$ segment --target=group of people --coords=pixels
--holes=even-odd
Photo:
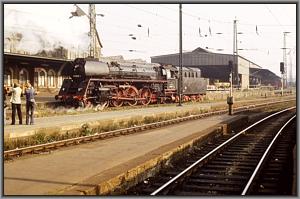
[[[16,111],[19,119],[19,124],[22,124],[22,119],[21,102],[21,98],[24,94],[26,98],[26,124],[29,125],[29,124],[33,125],[34,123],[34,112],[36,104],[34,96],[36,93],[34,89],[30,83],[29,82],[25,84],[25,88],[23,90],[21,89],[19,84],[14,82],[13,87],[10,92],[4,86],[4,117],[6,120],[6,110],[8,106],[7,102],[6,101],[6,97],[7,95],[11,95],[10,104],[11,102],[12,114],[12,120],[11,125],[15,125],[16,120]]]

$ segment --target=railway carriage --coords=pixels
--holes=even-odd
[[[179,100],[178,93],[178,67],[171,65],[164,65],[152,63],[143,63],[121,62],[112,61],[107,63],[99,61],[78,58],[71,62],[72,69],[68,75],[70,78],[64,80],[58,95],[55,96],[56,99],[75,106],[87,106],[99,104],[103,106],[110,106],[119,107],[126,104],[133,106],[138,104],[147,105],[151,103],[163,103],[176,102]],[[183,97],[184,101],[196,100],[200,100],[202,95],[204,95],[206,90],[207,80],[201,77],[200,69],[196,69],[183,67],[183,73],[188,75],[183,75]]]

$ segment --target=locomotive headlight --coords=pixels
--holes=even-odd
[[[62,91],[65,91],[65,88],[62,88]]]
[[[78,88],[78,92],[80,92],[82,89],[83,88]]]

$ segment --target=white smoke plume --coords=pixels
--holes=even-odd
[[[76,17],[69,19],[70,12],[72,11],[72,5],[66,6],[65,9],[60,9],[65,12],[65,17],[57,18],[55,14],[57,10],[53,10],[53,15],[37,14],[23,11],[19,9],[12,8],[10,4],[4,5],[4,45],[7,46],[14,45],[15,50],[28,52],[31,54],[35,54],[44,50],[49,51],[59,47],[63,47],[69,50],[82,53],[88,51],[89,39],[88,35],[89,27],[88,19],[85,17]],[[43,7],[41,6],[48,7],[50,11],[55,5],[40,4],[36,9]],[[31,7],[35,7],[37,5],[30,5]]]

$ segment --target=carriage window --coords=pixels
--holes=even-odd
[[[171,78],[175,78],[175,72],[173,71],[171,71]]]
[[[169,79],[171,78],[171,74],[170,70],[166,70],[166,74],[168,80]]]

